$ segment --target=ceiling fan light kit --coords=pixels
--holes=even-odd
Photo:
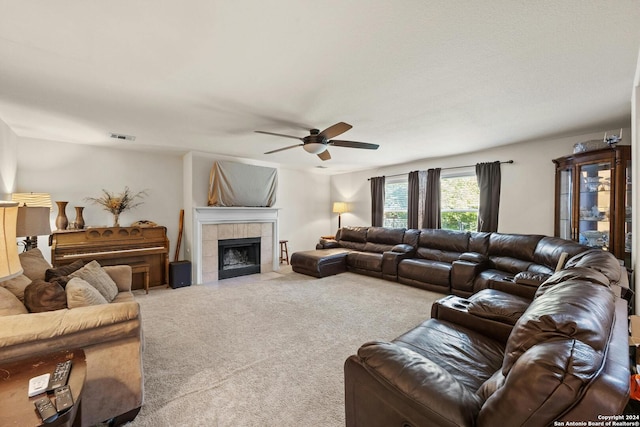
[[[380,146],[376,144],[339,140],[330,140],[330,139],[343,133],[352,128],[352,126],[344,122],[340,122],[333,125],[321,132],[317,129],[310,129],[310,135],[303,137],[299,137],[265,131],[254,131],[257,133],[296,139],[302,141],[302,144],[298,144],[266,152],[264,154],[270,154],[290,149],[295,147],[302,146],[304,150],[312,154],[316,154],[323,161],[331,159],[331,156],[327,150],[329,145],[342,147],[375,150]]]
[[[308,152],[312,154],[319,154],[327,150],[328,146],[324,144],[320,143],[308,143],[303,145],[303,149]]]

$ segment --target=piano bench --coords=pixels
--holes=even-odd
[[[147,263],[131,263],[130,266],[132,270],[132,274],[141,273],[143,274],[143,278],[144,288],[147,295],[149,292],[149,273],[150,265]]]

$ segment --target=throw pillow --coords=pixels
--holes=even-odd
[[[50,268],[46,270],[45,275],[45,280],[49,282],[55,281],[59,283],[61,286],[65,287],[67,283],[70,279],[69,275],[74,272],[78,270],[84,266],[84,262],[81,260],[77,260],[73,262],[73,263],[54,268]]]
[[[70,277],[78,277],[84,280],[97,289],[108,302],[112,302],[119,292],[116,284],[95,259],[80,269],[70,274]]]
[[[26,287],[24,295],[25,305],[29,312],[39,312],[52,311],[67,308],[66,296],[65,291],[59,284],[55,283],[47,282],[43,280],[34,280],[31,284]]]
[[[0,287],[0,316],[7,316],[21,314],[27,314],[28,312],[25,306],[18,299],[12,292],[5,288]]]
[[[19,257],[23,270],[23,274],[32,280],[45,280],[45,271],[51,267],[51,266],[43,256],[41,252],[37,247],[28,251],[20,253]]]
[[[78,277],[74,277],[69,280],[66,287],[66,292],[67,304],[70,309],[81,307],[103,304],[107,304],[108,302],[100,293],[97,289],[84,280]]]
[[[0,287],[5,288],[10,291],[22,302],[24,302],[24,291],[26,287],[30,284],[32,280],[23,274],[16,277],[0,283]]]

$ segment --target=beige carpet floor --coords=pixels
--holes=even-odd
[[[135,295],[141,306],[145,340],[144,362],[145,402],[140,414],[129,426],[279,426],[344,426],[343,363],[348,356],[355,353],[361,344],[372,339],[391,340],[429,317],[432,302],[442,295],[383,280],[350,273],[318,279],[295,273],[285,267],[284,273],[273,273],[223,280],[214,285],[199,285],[176,289],[152,289],[148,295],[138,291]]]

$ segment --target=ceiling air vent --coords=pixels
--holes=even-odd
[[[111,132],[110,137],[115,139],[122,140],[134,141],[136,138],[135,136],[120,134],[112,133]]]

